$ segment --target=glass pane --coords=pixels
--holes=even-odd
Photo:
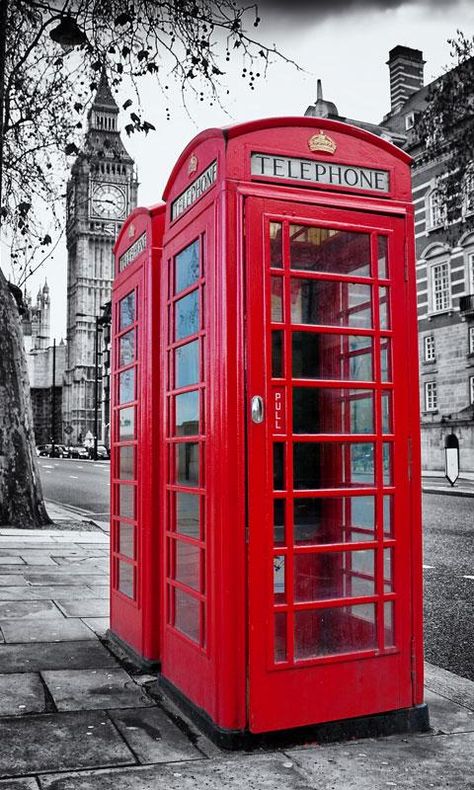
[[[358,390],[293,387],[293,432],[299,434],[370,433],[374,433],[374,403],[372,391]]]
[[[129,563],[119,560],[118,565],[118,590],[122,593],[131,598],[134,598],[134,566]]]
[[[175,575],[176,580],[196,590],[200,591],[200,551],[199,547],[192,544],[183,542],[178,540],[175,544],[176,558]]]
[[[294,538],[295,544],[312,544],[345,543],[366,540],[373,540],[375,536],[374,497],[370,496],[365,497],[341,497],[303,498],[294,500]]]
[[[393,433],[392,420],[392,396],[391,392],[383,392],[381,400],[382,422],[382,433]]]
[[[191,487],[195,487],[199,485],[199,443],[181,443],[176,446],[176,483]]]
[[[274,545],[281,545],[285,543],[285,500],[281,499],[274,499]]]
[[[273,378],[281,378],[283,375],[283,333],[282,329],[277,331],[272,331],[272,374]]]
[[[347,487],[360,487],[374,485],[374,445],[370,443],[360,443],[356,444],[333,442],[322,443],[312,442],[294,442],[294,489],[317,489]]]
[[[135,367],[126,370],[119,374],[119,404],[127,403],[135,399]]]
[[[287,615],[283,612],[279,612],[274,615],[275,633],[274,656],[275,662],[287,661]]]
[[[271,320],[274,322],[283,322],[283,277],[271,277]]]
[[[283,490],[285,487],[285,475],[284,464],[285,446],[282,442],[273,444],[273,468],[274,486],[274,490]]]
[[[371,286],[362,284],[354,283],[294,278],[291,282],[291,319],[294,324],[306,324],[355,327],[360,328],[372,328]]]
[[[135,430],[135,407],[130,407],[119,410],[119,440],[124,441],[133,439],[136,437]]]
[[[283,268],[282,255],[282,225],[278,222],[269,222],[270,246],[270,266],[274,268]]]
[[[384,495],[383,500],[383,511],[384,533],[385,537],[393,537],[393,495]]]
[[[279,555],[273,557],[273,580],[274,602],[279,603],[285,602],[286,598],[285,563],[285,555]]]
[[[176,531],[181,534],[198,539],[200,538],[200,497],[192,494],[178,492],[176,495]]]
[[[118,526],[119,527],[118,534],[118,552],[132,559],[135,559],[134,536],[135,528],[133,524],[131,524],[120,522]]]
[[[372,339],[368,337],[347,335],[310,333],[306,332],[293,332],[292,336],[293,356],[293,378],[371,381],[373,377],[372,360]]]
[[[380,322],[380,329],[390,329],[389,299],[389,289],[385,287],[379,287],[379,300]]]
[[[175,302],[175,339],[178,340],[190,335],[197,333],[199,330],[199,304],[198,291],[196,290]]]
[[[133,291],[120,301],[119,306],[119,329],[121,330],[135,322],[135,292]]]
[[[178,293],[193,284],[199,277],[199,240],[195,240],[192,244],[187,247],[175,257],[175,293]]]
[[[383,236],[378,236],[378,277],[384,279],[388,278],[387,253],[387,237]]]
[[[135,487],[131,485],[119,485],[119,515],[123,517],[134,519],[136,518],[135,513]]]
[[[199,391],[191,391],[176,396],[175,400],[176,416],[175,414],[176,428],[175,435],[180,436],[199,434]]]
[[[375,593],[374,566],[374,551],[364,550],[354,551],[311,554],[296,554],[294,558],[294,590],[295,600],[299,602],[370,595]]]
[[[377,647],[376,628],[376,608],[374,604],[365,604],[352,606],[334,607],[325,609],[300,611],[295,612],[295,659],[303,659],[332,654],[336,654],[369,649]]]
[[[135,480],[135,448],[132,446],[124,446],[118,448],[119,456],[119,475],[120,479]]]
[[[380,354],[381,356],[381,381],[387,382],[392,380],[391,349],[391,340],[388,338],[381,338]]]
[[[383,453],[383,481],[384,485],[393,485],[393,466],[392,449],[392,445],[388,443],[383,443],[382,449]]]
[[[393,550],[390,548],[384,548],[384,592],[393,592],[394,588],[393,579]]]
[[[178,589],[174,589],[174,611],[175,615],[174,624],[176,628],[196,642],[200,641],[200,602],[183,591]]]
[[[175,349],[175,387],[178,388],[188,386],[199,382],[199,341],[196,340],[192,342]]]
[[[119,339],[119,366],[123,367],[133,362],[135,358],[135,330],[131,330],[123,335]]]
[[[370,238],[369,234],[351,232],[347,231],[298,225],[290,225],[290,264],[293,269],[301,269],[345,275],[370,276]]]
[[[384,602],[384,641],[385,647],[394,647],[396,643],[395,642],[395,635],[394,612],[394,602]]]

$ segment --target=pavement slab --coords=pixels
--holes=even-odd
[[[39,786],[37,780],[31,776],[27,778],[10,779],[4,780],[0,780],[0,790],[4,787],[4,790],[39,790]]]
[[[62,610],[66,617],[105,617],[109,612],[109,600],[88,598],[83,600],[79,599],[75,600],[70,600],[56,599],[56,603]]]
[[[134,757],[104,711],[85,711],[72,713],[61,713],[5,718],[1,720],[2,736],[0,755],[0,778],[20,776],[26,774],[43,773],[132,764],[136,763]]]
[[[23,575],[21,575],[14,573],[7,573],[9,572],[0,574],[0,586],[26,586],[28,583]]]
[[[18,620],[42,618],[62,618],[63,616],[57,607],[50,601],[13,601],[11,602],[0,602],[0,621],[6,619],[18,619]]]
[[[429,707],[430,724],[436,734],[443,734],[459,732],[474,732],[474,711],[467,708],[430,691],[425,690],[425,701]]]
[[[152,763],[171,762],[187,760],[203,759],[203,754],[193,745],[189,739],[169,718],[164,712],[156,707],[109,711],[109,715],[140,762],[144,764]]]
[[[69,619],[63,618],[54,619],[50,617],[49,619],[21,620],[2,620],[1,627],[7,644],[37,642],[61,642],[73,640],[86,640],[93,637],[91,630],[78,619]]]
[[[25,561],[18,555],[13,554],[8,556],[2,556],[2,553],[0,551],[0,567],[5,566],[25,566]]]
[[[64,567],[56,572],[48,568],[46,572],[42,573],[35,570],[24,572],[24,578],[28,584],[35,585],[81,585],[90,583],[98,585],[102,584],[103,571],[98,571],[97,574],[74,573],[64,572]],[[107,578],[103,584],[108,584]]]
[[[240,755],[236,757],[213,760],[192,761],[144,768],[133,768],[114,771],[99,771],[80,774],[51,777],[41,777],[41,790],[216,790],[309,790],[318,786],[308,784],[292,763],[283,755],[278,753],[270,755]],[[320,785],[321,790],[328,786]]]
[[[110,669],[43,671],[42,676],[58,709],[62,711],[103,709],[116,708],[131,708],[149,706],[156,704],[149,699],[125,671],[121,668]]]
[[[0,716],[21,715],[31,713],[39,713],[44,712],[46,708],[45,691],[39,675],[34,673],[13,673],[11,674],[0,674]]]
[[[36,552],[21,551],[20,554],[21,557],[25,562],[28,566],[52,566],[57,567],[57,563],[51,558],[49,549],[41,552],[34,551]]]
[[[79,599],[85,597],[109,597],[109,592],[108,587],[103,586],[87,585],[82,583],[75,585],[66,585],[28,586],[20,587],[16,586],[10,587],[0,587],[0,601],[43,600],[57,598],[75,598]]]
[[[474,710],[474,682],[458,675],[433,665],[425,661],[425,685],[428,689],[441,695],[459,704]]]
[[[32,672],[44,670],[91,669],[117,668],[118,664],[113,655],[89,632],[89,640],[83,641],[6,645],[0,646],[0,672]]]
[[[99,637],[105,637],[110,627],[110,617],[96,617],[94,618],[82,618],[83,622]]]

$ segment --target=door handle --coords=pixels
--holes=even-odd
[[[253,423],[259,424],[263,422],[264,418],[264,406],[263,397],[256,395],[251,398],[251,418]]]

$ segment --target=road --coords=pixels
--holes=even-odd
[[[38,460],[45,499],[57,504],[64,505],[76,509],[78,514],[104,521],[109,519],[110,484],[109,479],[110,466],[108,461],[100,461],[96,462],[85,460],[61,459],[41,457]]]

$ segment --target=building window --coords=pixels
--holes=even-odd
[[[468,340],[469,354],[474,354],[474,326],[470,326],[468,332],[469,332],[468,336]]]
[[[429,195],[428,202],[428,219],[429,227],[432,229],[442,226],[446,219],[446,207],[441,192],[435,188]]]
[[[408,130],[412,128],[415,124],[415,113],[413,112],[409,112],[405,117],[405,129]]]
[[[467,256],[468,275],[467,280],[470,294],[474,294],[474,252],[470,252]]]
[[[431,267],[431,295],[432,299],[431,308],[432,312],[440,312],[451,308],[449,265],[446,261],[445,263],[436,264]]]
[[[474,405],[474,376],[469,377],[469,387],[470,401],[470,405]]]
[[[424,387],[425,391],[425,411],[437,411],[437,385],[435,381],[430,381],[425,383]]]
[[[474,169],[471,165],[466,172],[464,177],[463,186],[463,210],[465,214],[474,213]]]
[[[433,336],[429,335],[424,338],[424,361],[427,362],[435,361],[436,357],[435,356],[435,341]]]

